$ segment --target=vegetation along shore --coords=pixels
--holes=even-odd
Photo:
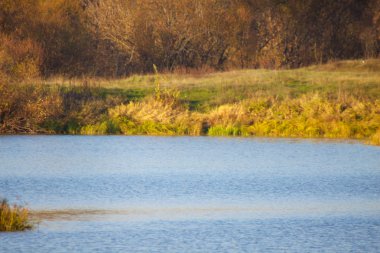
[[[266,0],[132,0],[1,0],[0,5],[0,134],[86,134],[171,135],[248,136],[265,136],[361,139],[374,144],[380,144],[379,98],[380,94],[380,0],[353,0],[331,1],[326,0],[290,1]]]
[[[114,134],[131,135],[170,135],[253,136],[324,138],[344,138],[361,139],[373,144],[380,145],[380,60],[368,60],[342,61],[290,70],[240,70],[205,74],[193,73],[136,75],[123,79],[67,79],[61,78],[39,79],[27,82],[1,82],[0,87],[0,134],[73,134],[96,135]]]

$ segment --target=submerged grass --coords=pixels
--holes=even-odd
[[[16,205],[11,206],[8,203],[4,198],[0,203],[0,232],[1,232],[23,231],[32,229],[33,227],[29,220],[29,211],[27,208]]]

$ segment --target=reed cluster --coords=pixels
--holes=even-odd
[[[29,230],[33,228],[33,226],[30,222],[29,217],[29,211],[27,208],[16,205],[11,206],[4,198],[0,203],[0,232],[4,232],[21,231]]]

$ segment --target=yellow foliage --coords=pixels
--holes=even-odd
[[[27,230],[32,228],[32,224],[30,224],[29,219],[29,210],[26,208],[15,205],[11,206],[8,204],[6,200],[1,200],[0,205],[0,232],[3,231],[8,231],[6,232],[15,231],[22,231]]]
[[[252,98],[238,103],[221,105],[208,112],[191,112],[181,107],[174,106],[153,98],[139,103],[132,102],[126,105],[121,105],[109,110],[110,118],[126,117],[132,129],[138,134],[149,132],[155,134],[184,134],[193,135],[206,134],[215,136],[257,136],[323,138],[355,138],[362,139],[371,137],[372,143],[377,143],[379,133],[374,131],[380,127],[379,102],[360,101],[354,98],[347,98],[345,102],[323,98],[318,94],[311,94],[295,98],[282,99],[270,98],[266,100]],[[149,124],[150,131],[146,128]],[[139,130],[139,125],[144,127]],[[121,132],[129,132],[124,130]]]
[[[173,123],[177,119],[185,116],[189,112],[171,103],[166,103],[158,99],[150,98],[146,100],[141,102],[131,102],[126,105],[123,104],[109,110],[109,115],[113,118],[122,117],[126,117],[134,120],[140,122],[149,121],[153,121],[163,123]]]

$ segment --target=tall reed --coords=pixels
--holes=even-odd
[[[29,230],[33,228],[33,226],[29,219],[29,211],[27,208],[16,205],[11,206],[5,199],[2,199],[0,203],[0,232],[4,232],[21,231]]]

